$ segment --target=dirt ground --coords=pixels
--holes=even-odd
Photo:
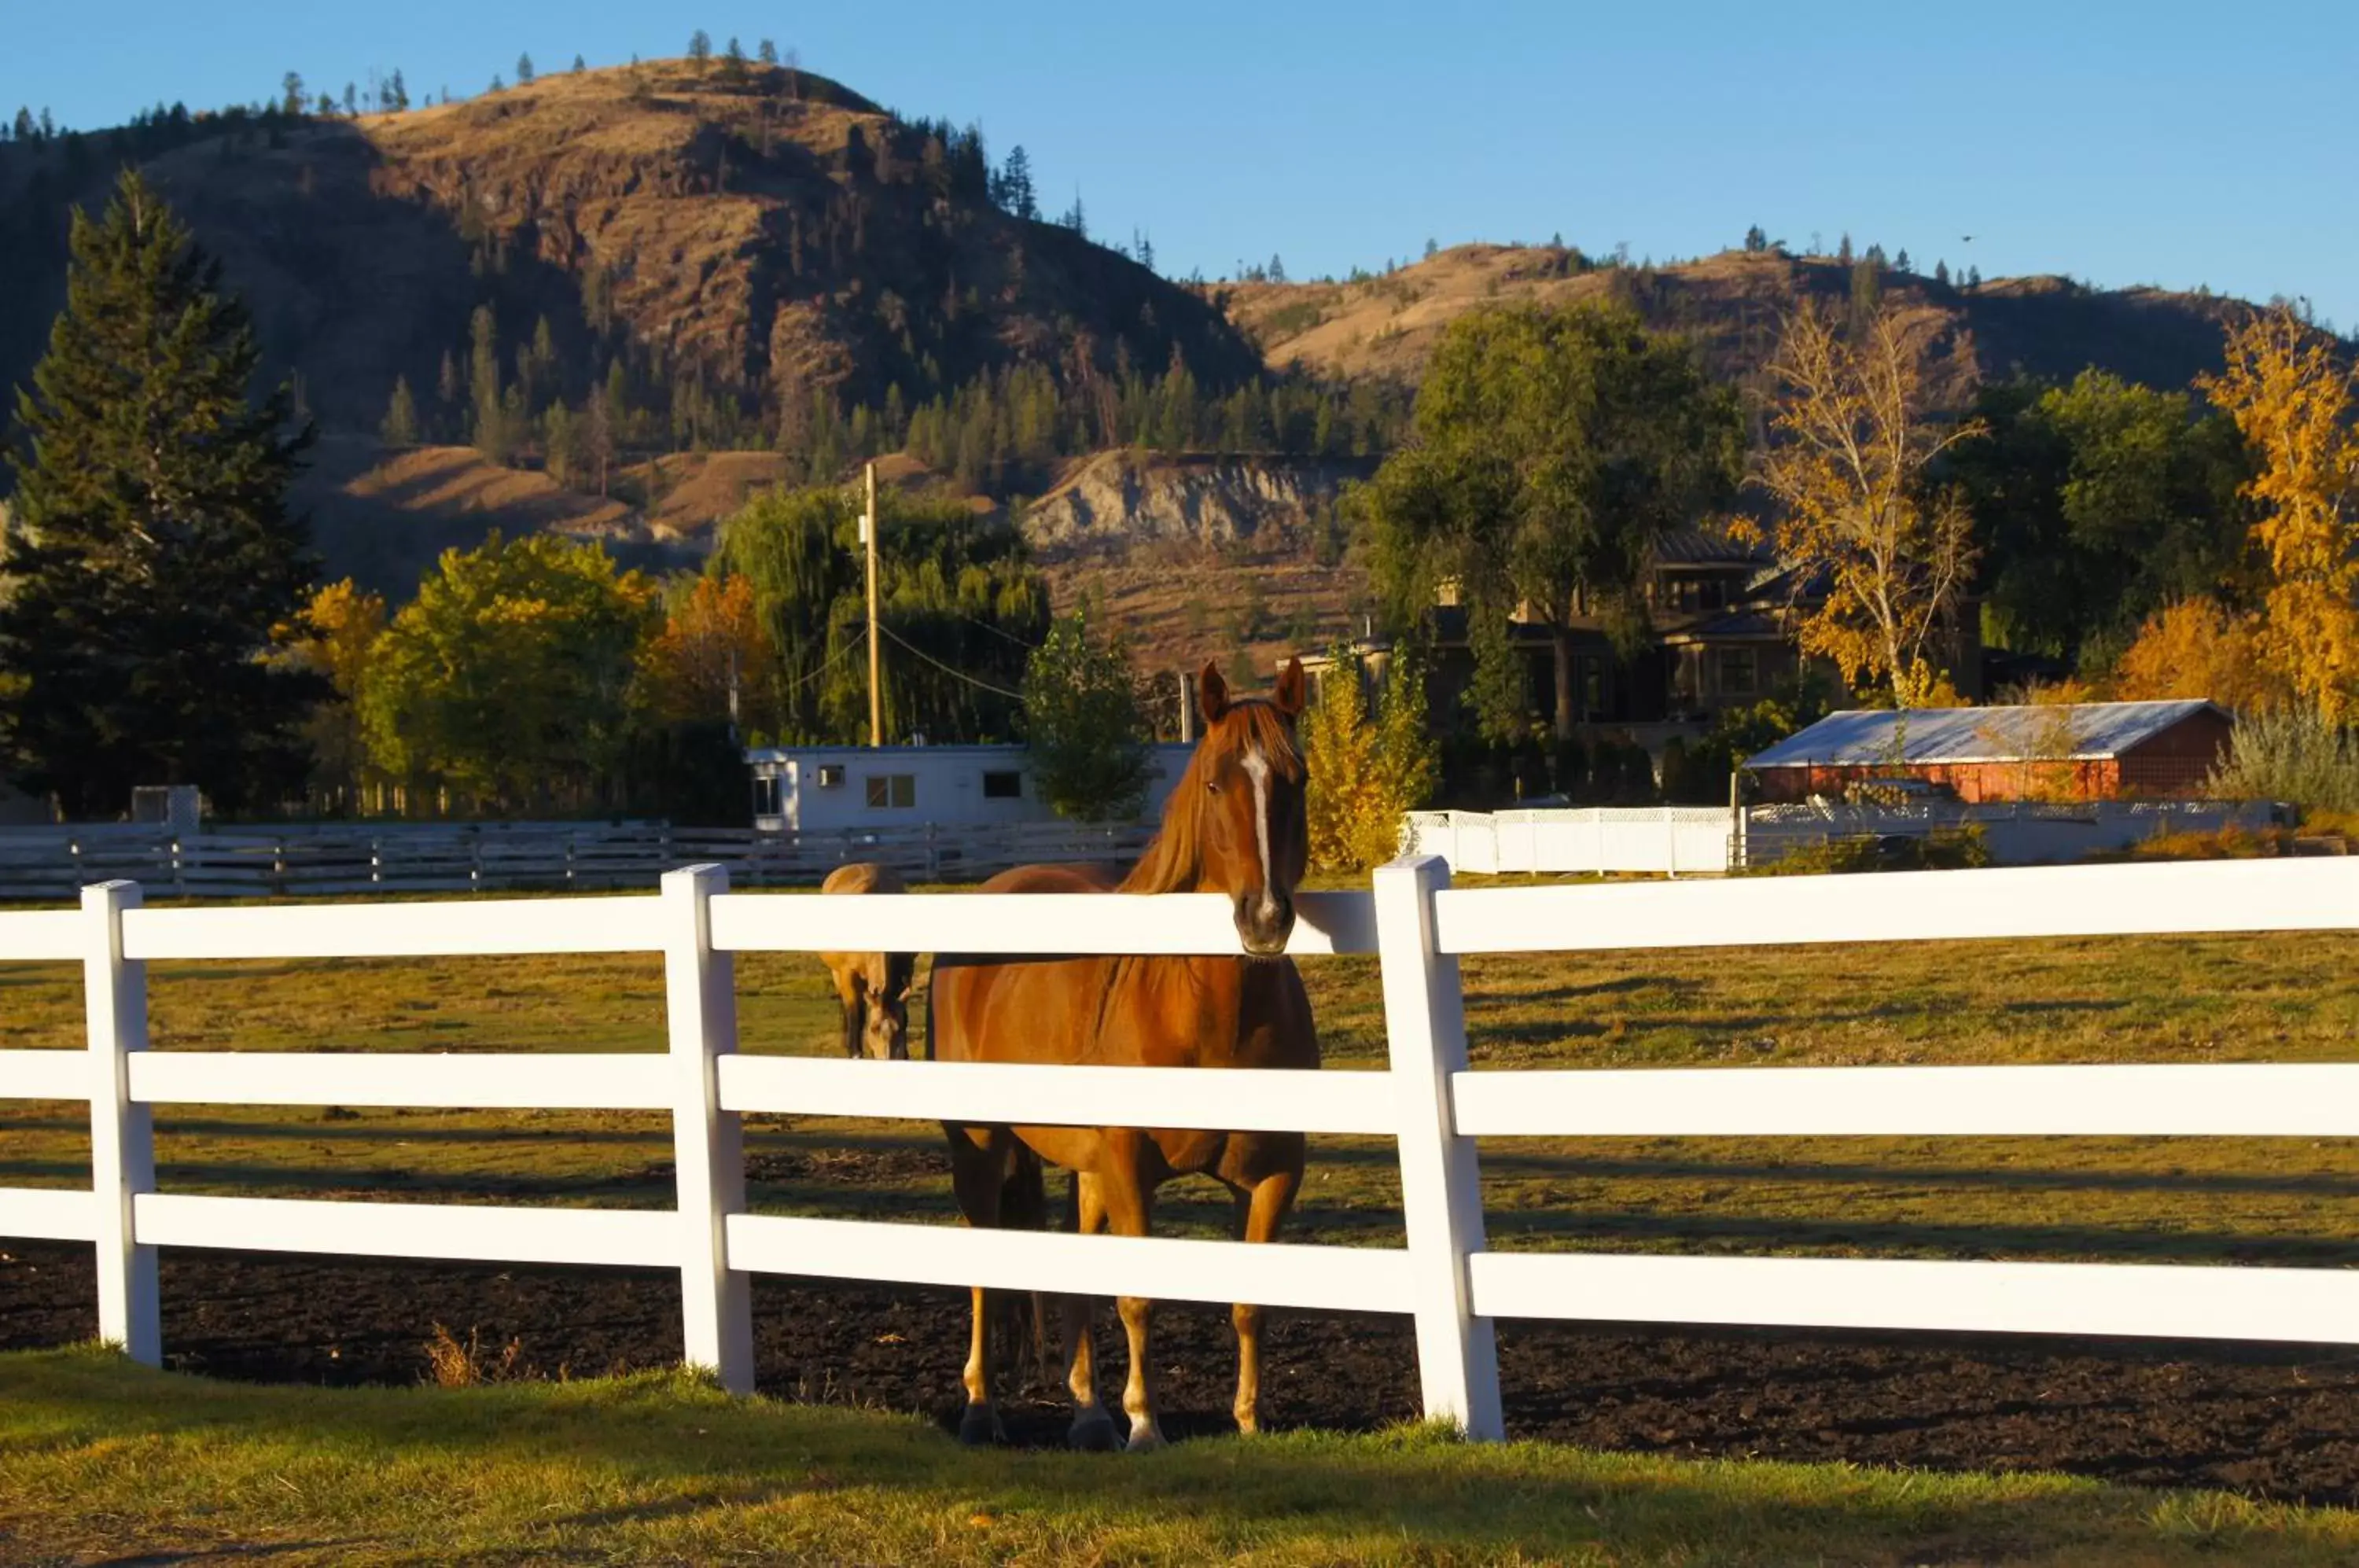
[[[1955,1468],[2058,1469],[2125,1483],[2224,1487],[2279,1499],[2359,1505],[2359,1351],[2074,1341],[1721,1331],[1506,1323],[1498,1334],[1509,1433],[1620,1450]],[[438,1323],[495,1348],[516,1339],[527,1374],[582,1376],[673,1363],[681,1353],[677,1278],[665,1271],[451,1265],[167,1250],[160,1268],[168,1365],[229,1378],[329,1384],[416,1383],[428,1375],[424,1345]],[[759,1387],[779,1396],[917,1411],[954,1426],[966,1334],[963,1292],[764,1278],[755,1285]],[[1269,1423],[1365,1430],[1417,1413],[1414,1346],[1406,1319],[1275,1314],[1266,1350],[1265,1413]],[[0,1350],[60,1345],[94,1334],[92,1264],[86,1246],[14,1242],[0,1250]],[[1158,1307],[1156,1348],[1166,1432],[1176,1438],[1226,1430],[1234,1356],[1225,1308],[1175,1303]],[[1012,1442],[1060,1442],[1068,1412],[1037,1380],[1005,1403]],[[1105,1395],[1117,1406],[1125,1348],[1110,1308],[1100,1308],[1097,1335]]]

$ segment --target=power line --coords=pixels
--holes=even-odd
[[[895,644],[946,674],[982,690],[1021,702],[1026,701],[1022,694],[978,679],[941,662],[900,637],[888,626],[880,624],[879,630]]]
[[[864,645],[867,632],[864,626],[853,638],[818,668],[789,684],[788,690],[798,690],[815,681]]]
[[[1012,643],[1030,650],[1037,651],[1038,647],[995,624],[951,608],[949,614],[1000,637]]]

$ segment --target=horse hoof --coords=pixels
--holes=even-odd
[[[1127,1444],[1127,1450],[1132,1453],[1150,1452],[1165,1446],[1165,1439],[1154,1422],[1134,1422]]]
[[[982,1446],[1004,1441],[1004,1431],[994,1408],[988,1405],[971,1405],[966,1408],[960,1424],[958,1435],[961,1443],[969,1446]]]
[[[1113,1421],[1102,1409],[1090,1414],[1077,1418],[1069,1431],[1069,1444],[1073,1450],[1092,1452],[1114,1452],[1120,1446]]]
[[[1250,1437],[1258,1435],[1261,1430],[1256,1416],[1251,1413],[1241,1413],[1236,1417],[1238,1432],[1241,1436]]]

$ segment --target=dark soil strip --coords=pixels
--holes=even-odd
[[[2171,1344],[1694,1330],[1506,1323],[1499,1334],[1510,1433],[1611,1449],[1951,1468],[2058,1469],[2126,1483],[2225,1487],[2276,1498],[2359,1506],[2359,1351]],[[518,1340],[522,1367],[538,1375],[590,1375],[675,1363],[681,1352],[677,1278],[664,1271],[463,1266],[167,1250],[161,1269],[167,1362],[177,1368],[234,1378],[340,1385],[421,1381],[434,1323],[495,1349]],[[766,1392],[957,1420],[966,1336],[964,1292],[765,1279],[756,1285],[758,1379]],[[1266,1336],[1265,1411],[1270,1424],[1364,1430],[1418,1413],[1414,1345],[1402,1319],[1278,1316]],[[69,1344],[95,1333],[91,1249],[69,1244],[0,1243],[0,1350]],[[1226,1309],[1174,1303],[1158,1308],[1156,1350],[1166,1432],[1175,1437],[1228,1430],[1234,1355]],[[1013,1442],[1060,1442],[1069,1412],[1037,1377],[1005,1403]],[[1118,1408],[1124,1344],[1109,1310],[1100,1312],[1101,1394]]]

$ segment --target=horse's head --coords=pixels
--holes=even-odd
[[[1216,666],[1206,664],[1199,689],[1205,731],[1183,785],[1196,799],[1184,804],[1195,812],[1199,888],[1225,892],[1231,898],[1237,930],[1248,954],[1268,959],[1283,953],[1295,920],[1294,895],[1308,868],[1307,772],[1295,735],[1295,721],[1305,706],[1306,679],[1299,659],[1282,670],[1271,698],[1233,699]]]
[[[872,996],[866,1004],[863,1024],[863,1052],[870,1060],[908,1061],[908,999],[905,992]]]

